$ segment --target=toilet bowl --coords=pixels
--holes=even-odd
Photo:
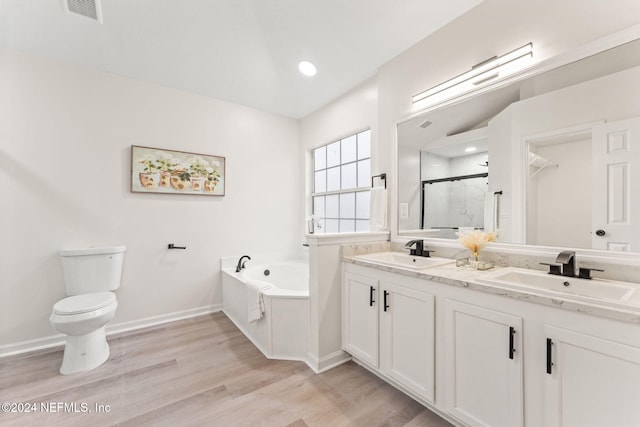
[[[106,340],[105,327],[108,322],[113,319],[118,305],[115,296],[112,292],[98,292],[80,295],[65,298],[55,304],[50,319],[51,323],[56,330],[67,335],[62,365],[59,373],[66,375],[88,371],[101,365],[108,359],[110,352],[108,344]]]
[[[63,359],[60,369],[61,374],[68,375],[91,370],[103,364],[109,358],[110,350],[106,340],[105,327],[114,317],[118,304],[114,291],[120,287],[122,274],[123,259],[126,248],[122,246],[109,247],[60,250],[67,297],[54,304],[50,318],[50,321],[54,329],[66,335],[66,340]]]

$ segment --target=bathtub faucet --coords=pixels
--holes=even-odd
[[[243,255],[239,260],[236,267],[236,272],[239,272],[246,267],[245,266],[246,261],[243,262],[244,259],[251,260],[251,257],[247,255]]]

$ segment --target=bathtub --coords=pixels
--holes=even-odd
[[[235,264],[230,265],[229,259],[222,261],[222,271],[223,311],[227,316],[267,358],[276,359],[306,361],[308,349],[309,325],[309,281],[308,262],[304,259],[254,263],[256,256],[254,260],[247,262],[247,267],[239,273],[235,272]],[[248,305],[246,283],[250,280],[258,280],[270,283],[275,287],[264,291],[265,312],[262,318],[254,322],[248,323]]]

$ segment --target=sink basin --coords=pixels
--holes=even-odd
[[[601,279],[584,279],[552,275],[539,271],[515,268],[509,267],[486,276],[476,278],[475,281],[482,283],[496,285],[502,287],[535,291],[545,293],[575,297],[579,299],[616,301],[624,302],[629,300],[636,288],[633,284]]]
[[[432,267],[440,266],[446,264],[453,263],[454,260],[444,258],[432,257],[426,257],[414,256],[403,253],[395,252],[378,252],[354,257],[355,259],[396,267],[405,268],[413,270],[419,270]]]

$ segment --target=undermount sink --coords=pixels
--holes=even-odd
[[[568,296],[591,300],[597,299],[624,303],[628,301],[636,289],[634,285],[629,283],[600,279],[585,279],[553,275],[538,271],[509,267],[474,280],[480,283],[489,284],[507,288],[536,291],[544,293]]]
[[[444,258],[415,256],[403,253],[395,252],[381,252],[377,253],[356,256],[355,259],[381,264],[394,267],[406,268],[414,270],[419,270],[432,267],[440,266],[446,264],[453,263],[454,260]]]

